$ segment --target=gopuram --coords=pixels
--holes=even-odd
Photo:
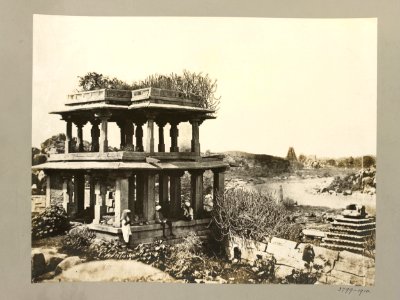
[[[84,221],[99,237],[118,238],[121,234],[121,213],[128,208],[135,220],[131,226],[133,244],[149,242],[162,237],[162,226],[154,222],[156,205],[161,205],[163,214],[171,220],[177,238],[195,230],[200,235],[205,233],[210,220],[209,214],[204,208],[203,175],[206,170],[213,171],[213,196],[215,201],[218,194],[224,191],[224,172],[228,167],[221,155],[202,156],[200,150],[199,127],[205,120],[215,118],[213,110],[200,107],[198,99],[186,96],[180,92],[155,88],[146,88],[132,91],[126,90],[103,89],[77,93],[70,95],[62,109],[50,113],[61,115],[66,127],[65,153],[50,154],[46,163],[32,167],[43,170],[47,174],[46,205],[61,204],[72,220]],[[187,221],[182,219],[181,178],[185,172],[189,172],[191,185],[190,200],[195,219]],[[190,122],[192,130],[191,152],[181,152],[179,148],[179,123]],[[108,130],[110,122],[118,125],[120,133],[120,150],[110,152],[108,144]],[[91,137],[90,152],[84,152],[83,126],[90,126]],[[169,123],[170,149],[166,149],[164,127]],[[72,147],[72,126],[76,126],[76,148]],[[158,128],[158,141],[154,136]]]

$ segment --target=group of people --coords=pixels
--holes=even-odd
[[[121,218],[121,225],[122,235],[125,243],[129,245],[130,238],[132,234],[131,229],[131,212],[129,209],[125,209],[122,213]],[[171,219],[170,220],[164,216],[161,210],[162,209],[161,205],[157,204],[155,208],[155,222],[162,225],[163,237],[166,238],[165,230],[167,225],[170,231],[170,236],[175,236],[173,232]],[[183,216],[184,220],[190,221],[194,219],[193,210],[189,201],[185,201],[185,204],[183,210]]]

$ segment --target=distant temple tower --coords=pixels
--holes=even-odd
[[[164,213],[172,221],[178,235],[183,235],[189,231],[203,232],[209,221],[209,215],[204,211],[203,196],[203,173],[210,169],[214,175],[214,198],[224,190],[224,173],[228,166],[221,155],[201,156],[199,130],[200,126],[205,120],[214,118],[214,111],[200,107],[198,99],[189,99],[181,92],[149,87],[133,91],[104,89],[77,93],[68,96],[68,100],[63,109],[53,112],[60,115],[66,124],[65,154],[51,154],[46,163],[32,167],[44,170],[47,176],[46,206],[56,203],[62,205],[71,219],[83,219],[90,224],[89,228],[100,234],[116,237],[121,233],[121,214],[124,209],[130,209],[133,216],[137,216],[137,223],[132,226],[132,239],[135,243],[153,241],[161,236],[161,225],[155,223],[154,219],[156,203],[161,205]],[[181,178],[186,170],[191,177],[191,205],[194,211],[194,221],[182,221],[181,192]],[[191,152],[180,152],[178,143],[179,131],[179,123],[190,122],[192,129]],[[111,122],[117,124],[120,130],[120,151],[109,153],[108,138],[108,127]],[[84,152],[83,141],[83,126],[90,126],[91,138],[91,152]],[[170,149],[166,149],[164,131],[165,124],[170,124]],[[77,142],[75,152],[72,148],[72,126],[77,128]],[[154,129],[158,128],[158,141],[155,140]],[[143,141],[143,130],[146,130],[146,140]]]
[[[293,147],[289,147],[288,153],[287,154],[286,159],[291,162],[296,162],[298,161]]]

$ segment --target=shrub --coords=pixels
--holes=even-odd
[[[59,206],[53,205],[45,209],[42,213],[40,213],[32,217],[31,224],[31,229],[32,239],[38,239],[50,236],[52,236],[64,233],[68,229],[70,225],[68,217],[64,209]]]
[[[251,239],[259,241],[263,241],[268,236],[286,236],[292,228],[290,220],[290,215],[283,205],[277,204],[271,195],[261,194],[261,193],[238,188],[226,190],[223,196],[219,196],[214,206],[212,217],[217,229],[217,234],[220,240],[236,236],[247,239]]]
[[[82,90],[86,91],[106,88],[111,89],[121,89],[130,90],[150,87],[174,90],[184,93],[187,98],[195,100],[199,100],[199,106],[208,109],[217,110],[220,98],[215,96],[217,88],[217,81],[210,78],[208,74],[197,73],[185,70],[179,75],[174,73],[163,75],[157,74],[151,75],[140,81],[129,84],[116,78],[111,78],[95,72],[90,72],[81,77],[79,75],[79,85]]]
[[[89,248],[95,237],[95,234],[89,230],[86,226],[80,226],[70,230],[63,240],[63,249],[68,252],[75,254],[79,254],[86,253]]]

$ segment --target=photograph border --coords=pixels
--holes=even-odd
[[[400,111],[399,68],[399,50],[400,38],[396,29],[400,27],[397,1],[341,1],[253,1],[177,1],[138,1],[120,0],[109,2],[96,0],[76,1],[59,1],[43,0],[38,2],[20,1],[8,1],[7,5],[1,4],[1,29],[4,46],[0,50],[3,93],[3,106],[1,119],[2,161],[2,175],[1,186],[3,207],[1,211],[2,261],[2,279],[0,283],[0,291],[8,299],[106,299],[110,297],[114,299],[145,298],[156,299],[204,299],[242,299],[247,296],[254,299],[277,298],[292,298],[295,294],[297,299],[323,299],[358,298],[357,290],[363,289],[369,291],[363,294],[363,299],[395,299],[399,292],[397,277],[399,262],[398,252],[400,239],[396,232],[397,221],[400,211],[395,205],[400,166],[397,157],[399,150],[398,115]],[[377,264],[375,286],[371,288],[353,287],[351,291],[335,286],[234,285],[199,285],[144,283],[86,283],[30,284],[30,203],[21,199],[30,199],[31,134],[32,112],[32,34],[33,14],[92,16],[194,16],[296,18],[378,18],[378,89],[377,184],[379,188],[377,193],[379,216],[377,220]]]

